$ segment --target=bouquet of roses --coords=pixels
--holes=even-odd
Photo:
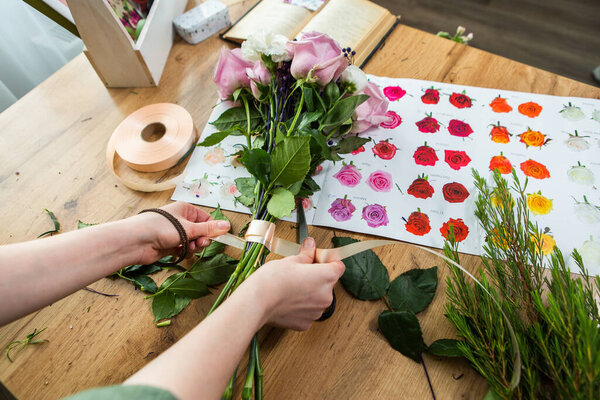
[[[387,102],[377,85],[369,82],[362,70],[352,64],[355,52],[348,48],[342,48],[328,35],[315,32],[304,33],[299,40],[289,41],[283,36],[265,32],[258,32],[243,43],[240,49],[222,49],[214,76],[221,99],[232,104],[212,123],[219,131],[204,139],[198,146],[214,146],[230,135],[243,136],[241,149],[235,155],[252,176],[236,179],[236,185],[240,195],[235,199],[252,210],[252,218],[272,222],[291,215],[297,201],[306,198],[321,188],[311,177],[321,162],[342,160],[341,155],[354,151],[370,140],[357,135],[370,127],[386,121]],[[269,251],[261,243],[248,243],[235,269],[212,307],[211,312],[237,287],[263,263]],[[251,345],[248,372],[241,398],[262,398],[262,372],[258,356],[258,342],[255,337]],[[226,390],[224,398],[232,398],[233,377]]]

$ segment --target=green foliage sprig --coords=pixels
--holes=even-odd
[[[34,329],[34,331],[26,336],[26,338],[22,340],[11,341],[6,347],[5,353],[8,360],[9,360],[12,364],[13,360],[10,356],[10,352],[17,347],[19,347],[17,351],[18,352],[22,351],[26,347],[31,344],[40,344],[50,342],[46,339],[40,340],[34,340],[35,337],[48,328],[45,327],[40,330]]]
[[[52,236],[54,233],[58,233],[60,230],[60,224],[55,215],[53,212],[47,209],[43,209],[49,216],[54,226],[54,229],[50,230],[47,231],[39,235],[38,238],[48,235]]]
[[[486,238],[479,278],[503,309],[514,329],[523,359],[520,385],[512,392],[509,385],[512,362],[510,343],[502,317],[492,300],[480,287],[467,283],[462,272],[449,264],[452,274],[448,280],[446,314],[464,340],[458,345],[458,349],[490,384],[490,395],[505,399],[537,398],[596,399],[600,397],[600,317],[596,300],[600,289],[600,278],[593,279],[589,275],[578,252],[574,251],[572,256],[582,276],[573,277],[560,250],[556,247],[549,256],[543,256],[543,231],[531,219],[526,204],[527,179],[522,186],[514,171],[512,188],[500,174],[495,172],[492,187],[478,173],[474,171],[475,184],[479,192],[475,212]],[[451,236],[444,249],[447,256],[459,263],[458,245]]]

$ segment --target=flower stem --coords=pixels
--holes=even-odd
[[[255,379],[256,354],[251,350],[249,354],[248,369],[245,384],[242,390],[242,400],[252,400],[254,377]],[[253,338],[253,342],[256,340]]]
[[[259,349],[258,332],[252,340],[251,345],[251,350],[249,350],[255,354],[255,366],[256,370],[255,377],[255,400],[263,400],[263,370],[260,362],[259,353]]]
[[[250,132],[251,122],[249,108],[248,102],[245,96],[241,96],[243,101],[246,114],[247,122],[247,129],[246,136],[248,148],[249,150],[251,147],[251,143]]]
[[[287,136],[290,136],[291,133],[295,127],[298,119],[302,111],[303,106],[304,102],[304,91],[302,90],[301,96],[296,113],[291,125],[289,129],[288,128]]]

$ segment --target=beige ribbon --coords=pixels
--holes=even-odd
[[[300,252],[301,245],[290,241],[275,237],[275,224],[267,221],[251,220],[243,239],[229,233],[211,239],[213,240],[243,250],[247,243],[255,242],[262,244],[273,253],[286,257],[296,255]],[[468,276],[488,294],[502,314],[508,328],[513,348],[513,369],[510,388],[514,390],[519,384],[521,372],[521,356],[517,340],[511,323],[498,302],[479,280],[463,267],[451,259],[428,248],[418,245],[408,244],[441,258],[448,263],[456,267]],[[352,243],[341,247],[328,249],[316,249],[314,262],[323,263],[342,260],[367,250],[386,245],[391,245],[401,243],[394,240],[369,240]]]
[[[178,164],[193,149],[197,136],[191,115],[182,107],[176,104],[166,103],[159,103],[142,107],[131,114],[120,123],[110,138],[106,150],[106,160],[110,170],[116,178],[131,189],[144,192],[154,192],[168,190],[173,188],[184,179],[183,173],[164,181],[158,182],[151,180],[133,180],[119,175],[115,168],[115,161],[117,154],[129,168],[141,172],[156,172],[166,170]],[[140,178],[144,175],[138,174]]]

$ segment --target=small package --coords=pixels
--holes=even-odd
[[[179,16],[174,19],[173,23],[178,34],[190,44],[196,44],[208,38],[231,24],[228,10],[226,5],[217,0],[208,0],[198,6]]]

